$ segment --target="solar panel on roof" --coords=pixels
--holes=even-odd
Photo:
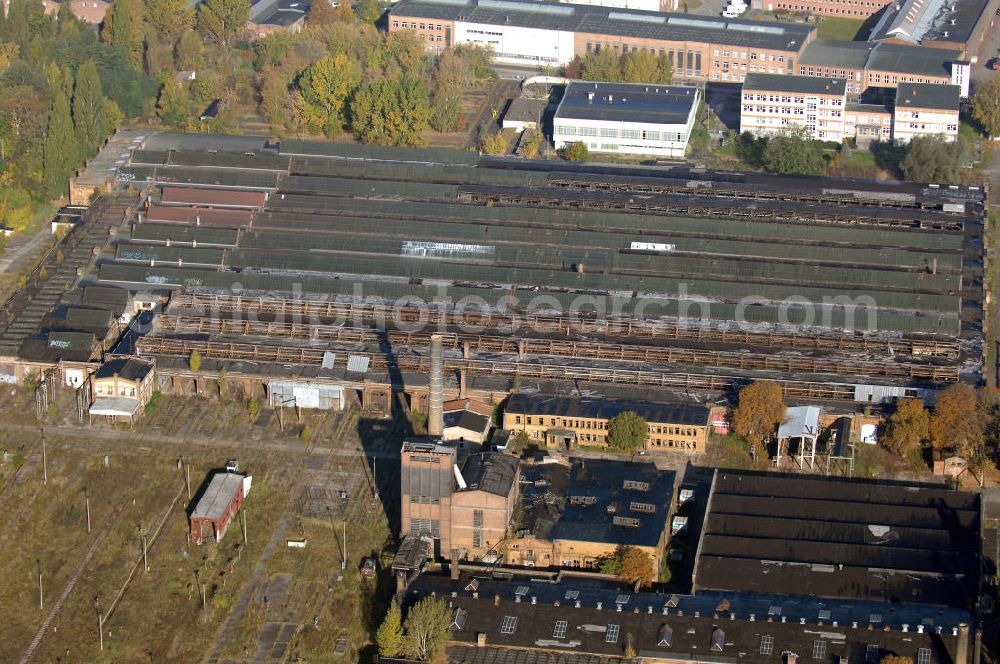
[[[605,642],[610,643],[615,643],[618,641],[620,630],[620,625],[614,624],[609,624],[607,627]]]

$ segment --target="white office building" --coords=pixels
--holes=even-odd
[[[842,142],[845,136],[846,80],[798,76],[752,73],[747,75],[743,83],[741,97],[741,132],[748,132],[759,137],[804,130],[808,137],[815,140]]]
[[[567,86],[564,96],[556,111],[553,122],[553,143],[558,150],[576,142],[583,142],[591,151],[679,158],[683,158],[696,119],[700,96],[699,89],[692,87],[634,84],[574,82]]]
[[[959,122],[959,99],[961,92],[960,86],[920,83],[908,83],[898,85],[895,102],[893,124],[893,137],[896,144],[905,145],[914,138],[922,136],[939,136],[948,141],[957,141]]]

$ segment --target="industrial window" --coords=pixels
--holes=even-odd
[[[606,637],[605,641],[608,643],[617,643],[619,636],[620,626],[616,624],[607,624]]]
[[[815,659],[821,659],[825,657],[826,651],[826,641],[822,640],[815,640],[813,644],[813,650],[812,657]]]
[[[771,655],[773,652],[773,648],[774,640],[772,636],[768,635],[765,635],[761,637],[759,652],[762,655]]]
[[[473,509],[473,526],[479,528],[483,527],[483,510],[479,509]]]
[[[931,650],[928,648],[921,648],[917,650],[916,664],[931,664]]]
[[[482,548],[482,533],[481,529],[475,529],[473,532],[473,546],[476,548]]]
[[[553,638],[560,639],[565,638],[567,631],[568,625],[568,621],[560,620],[556,621],[553,632]]]
[[[513,634],[515,631],[518,622],[518,618],[515,616],[504,616],[500,630],[502,634]]]
[[[867,664],[877,664],[880,658],[880,646],[876,644],[868,644],[866,651],[866,660]]]
[[[656,513],[656,505],[648,503],[640,502],[636,502],[634,501],[630,503],[630,510],[633,511],[647,513]]]

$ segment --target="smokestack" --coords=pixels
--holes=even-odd
[[[431,337],[430,360],[429,406],[428,419],[428,435],[435,437],[443,436],[443,344],[441,335],[434,333]]]
[[[967,664],[968,660],[969,636],[969,626],[962,622],[958,627],[958,640],[955,660],[957,664]]]

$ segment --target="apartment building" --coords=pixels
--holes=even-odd
[[[450,559],[457,555],[459,559],[482,560],[496,554],[497,547],[504,539],[515,510],[519,486],[519,462],[515,457],[496,452],[482,452],[479,445],[458,443],[406,442],[403,447],[401,461],[401,530],[403,534],[428,534],[437,541],[439,557]]]
[[[509,399],[504,411],[503,423],[505,429],[525,432],[531,439],[545,444],[546,448],[572,450],[578,446],[607,447],[607,424],[614,416],[627,411],[635,412],[645,419],[649,428],[646,449],[650,451],[678,451],[690,454],[703,453],[708,438],[709,408],[697,404],[667,403],[654,403],[628,399],[594,399],[515,393]]]
[[[590,150],[607,152],[680,158],[684,157],[689,139],[697,117],[699,90],[694,87],[575,82],[568,85],[555,113],[553,123],[553,143],[557,150],[578,141],[584,142]]]
[[[802,129],[811,139],[842,142],[845,136],[846,80],[763,74],[749,74],[743,83],[741,97],[741,132],[748,132],[758,136],[768,136]]]
[[[674,69],[674,80],[742,80],[743,73],[756,70],[791,73],[804,46],[814,38],[815,29],[809,25],[728,19],[575,4],[559,4],[529,0],[401,0],[390,11],[387,24],[390,31],[411,30],[419,34],[432,52],[463,43],[477,43],[492,48],[498,63],[540,66],[558,66],[568,64],[574,57],[607,49],[623,54],[636,50],[646,50],[670,59]]]
[[[950,85],[906,84],[898,87],[895,102],[893,120],[893,137],[896,144],[905,145],[914,138],[924,136],[940,136],[949,141],[957,140],[959,121],[959,87]]]

